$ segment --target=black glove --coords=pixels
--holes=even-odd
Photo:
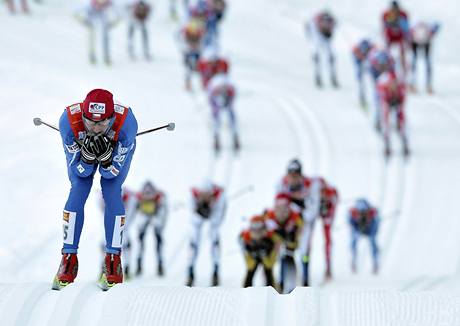
[[[89,164],[95,164],[97,160],[96,156],[93,149],[93,137],[87,135],[85,138],[81,147],[81,160],[86,163]]]
[[[104,135],[96,135],[93,142],[94,146],[94,153],[98,162],[100,162],[101,166],[104,168],[106,168],[111,165],[112,161],[113,145],[110,139]]]

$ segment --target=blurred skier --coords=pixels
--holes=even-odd
[[[200,58],[201,53],[203,44],[203,38],[205,31],[204,26],[197,20],[190,20],[183,26],[180,32],[179,36],[184,60],[184,64],[186,69],[185,80],[185,87],[188,91],[192,90],[192,73],[198,71],[198,62]]]
[[[214,150],[219,153],[221,146],[219,132],[221,128],[221,114],[224,110],[228,113],[230,120],[230,124],[233,140],[233,149],[237,152],[240,148],[240,144],[234,107],[234,103],[236,92],[233,82],[229,79],[227,75],[222,73],[218,73],[212,77],[207,86],[207,90],[208,100],[212,110],[214,142]]]
[[[264,270],[266,285],[276,288],[276,285],[273,274],[273,267],[277,259],[277,247],[280,240],[273,230],[268,230],[266,223],[266,218],[262,215],[257,215],[251,218],[249,228],[240,234],[240,241],[243,251],[247,269],[246,275],[243,283],[243,287],[251,287],[253,284],[253,279],[259,265],[262,265]]]
[[[15,0],[6,0],[6,3],[9,10],[11,14],[15,14],[16,12],[16,2],[19,2]],[[20,5],[23,12],[27,14],[30,13],[29,8],[28,1],[26,0],[20,0]]]
[[[217,49],[213,47],[208,47],[204,49],[204,50],[198,62],[198,70],[200,74],[202,82],[203,88],[206,89],[208,83],[213,76],[219,73],[227,74],[229,70],[229,64],[227,60],[219,55]]]
[[[310,34],[313,42],[314,50],[313,58],[315,69],[315,82],[317,87],[322,87],[323,84],[321,74],[321,56],[325,56],[329,64],[330,77],[332,85],[335,87],[339,87],[337,79],[335,63],[335,55],[331,43],[336,24],[335,18],[327,11],[323,11],[314,17],[307,25],[307,30]]]
[[[110,41],[109,32],[119,19],[111,0],[88,0],[87,4],[80,9],[76,14],[76,18],[86,26],[89,28],[89,59],[92,64],[97,63],[96,54],[96,38],[99,33],[101,33],[104,62],[108,65],[112,64],[110,52]]]
[[[421,22],[416,24],[410,28],[410,42],[412,50],[412,71],[411,78],[410,87],[412,91],[416,92],[417,88],[416,85],[417,65],[418,53],[422,51],[424,53],[424,57],[426,69],[426,90],[429,94],[433,94],[432,79],[432,68],[431,51],[433,38],[439,29],[439,24],[432,24]]]
[[[225,6],[221,5],[222,0],[199,0],[194,3],[189,5],[189,18],[200,20],[205,27],[204,44],[206,46],[211,46],[215,47],[218,46],[218,22],[222,17]]]
[[[367,107],[367,103],[365,94],[364,79],[365,66],[368,55],[374,46],[372,42],[367,39],[363,39],[357,44],[353,47],[352,52],[353,60],[355,65],[356,77],[358,82],[359,92],[359,96],[360,104],[363,108]]]
[[[147,26],[147,22],[151,14],[152,8],[150,4],[144,0],[134,0],[129,6],[130,15],[128,29],[128,52],[131,58],[131,59],[135,59],[134,46],[133,41],[135,30],[138,29],[141,31],[144,56],[147,61],[151,60],[151,57],[149,45],[149,34]]]
[[[332,186],[328,183],[322,178],[318,178],[321,185],[321,199],[320,203],[319,216],[323,222],[323,227],[325,242],[325,248],[326,266],[325,279],[328,280],[332,278],[331,259],[331,251],[332,243],[331,230],[335,215],[335,211],[338,203],[338,193],[335,187]]]
[[[409,25],[407,12],[400,8],[398,1],[392,1],[390,8],[383,13],[382,17],[384,38],[386,43],[387,49],[391,52],[392,47],[396,45],[399,49],[399,53],[400,65],[402,69],[403,75],[404,77],[407,71],[406,62],[405,48],[407,44],[409,37]]]
[[[294,159],[289,162],[287,169],[287,173],[282,179],[278,188],[278,192],[289,194],[291,201],[291,207],[302,215],[303,225],[302,236],[300,242],[300,249],[302,260],[303,274],[302,278],[304,287],[309,285],[309,267],[311,247],[311,239],[313,232],[315,220],[319,213],[320,203],[320,183],[316,180],[302,175],[302,166],[299,160]]]
[[[375,48],[368,53],[368,71],[370,75],[373,82],[373,88],[375,104],[375,127],[378,132],[380,132],[382,128],[382,111],[377,84],[377,80],[383,73],[388,72],[395,73],[395,68],[394,59],[388,51]]]
[[[279,287],[280,293],[289,293],[296,287],[296,265],[294,259],[295,250],[298,248],[303,223],[300,214],[291,209],[290,203],[291,205],[290,195],[283,193],[281,193],[276,195],[274,209],[268,210],[265,214],[268,226],[278,235],[281,240],[280,255],[280,270]]]
[[[349,222],[351,226],[351,234],[352,242],[351,240],[352,260],[352,270],[355,274],[357,270],[357,242],[360,236],[363,235],[369,237],[372,252],[373,264],[373,273],[377,274],[379,270],[379,249],[376,240],[380,219],[377,209],[370,204],[366,199],[358,199],[355,203],[353,207],[350,208],[348,216]]]
[[[210,227],[211,253],[213,265],[212,286],[219,286],[220,244],[220,240],[219,229],[224,217],[226,208],[226,201],[224,189],[208,181],[206,181],[199,187],[192,188],[192,213],[191,217],[193,230],[190,245],[190,258],[188,268],[188,278],[186,284],[188,286],[193,286],[194,282],[194,269],[199,250],[199,244],[201,236],[201,227],[205,221],[209,221]]]
[[[397,76],[393,73],[386,73],[379,77],[377,82],[383,117],[383,134],[385,146],[385,156],[387,157],[391,156],[390,136],[390,119],[392,114],[395,115],[397,124],[397,129],[401,138],[403,146],[403,152],[406,157],[410,155],[407,136],[405,113],[404,114],[405,95],[406,97],[405,84],[397,78]]]
[[[164,275],[163,253],[163,232],[166,222],[168,212],[165,193],[156,188],[151,181],[146,181],[141,191],[137,195],[137,204],[134,214],[139,213],[140,225],[138,232],[138,237],[140,245],[137,261],[137,266],[136,275],[141,275],[143,268],[143,264],[145,249],[145,237],[147,230],[150,225],[153,225],[154,232],[156,243],[157,267],[157,275],[162,276]],[[134,215],[129,217],[134,220]]]
[[[130,108],[114,103],[113,96],[109,91],[101,89],[93,89],[86,97],[84,101],[68,106],[60,118],[59,126],[67,161],[68,173],[71,184],[71,188],[67,202],[64,207],[63,218],[64,235],[61,264],[54,280],[52,288],[58,290],[74,281],[78,270],[77,252],[84,219],[84,207],[92,186],[94,176],[97,170],[101,176],[101,184],[105,207],[104,221],[106,241],[106,252],[104,270],[100,280],[100,285],[103,290],[107,290],[115,284],[123,282],[123,275],[120,254],[122,246],[122,239],[126,215],[122,199],[122,185],[129,171],[131,161],[136,145],[137,122]]]

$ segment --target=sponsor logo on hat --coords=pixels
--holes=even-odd
[[[81,112],[80,104],[76,104],[71,106],[70,107],[70,112],[72,115],[77,113]]]
[[[105,103],[90,102],[89,107],[89,113],[98,114],[104,114],[105,112]]]

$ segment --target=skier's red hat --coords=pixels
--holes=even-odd
[[[114,106],[113,95],[109,91],[102,89],[94,89],[88,93],[83,103],[83,113],[84,117],[93,121],[99,121],[111,118],[114,113]]]
[[[275,205],[289,205],[291,201],[291,197],[286,193],[278,193],[275,198]]]

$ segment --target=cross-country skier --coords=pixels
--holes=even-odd
[[[229,70],[229,62],[224,58],[219,55],[218,50],[214,47],[206,47],[203,52],[198,62],[198,66],[197,67],[201,77],[203,87],[205,90],[211,78],[215,75],[220,73],[227,74]]]
[[[221,145],[219,133],[221,128],[221,115],[224,111],[228,113],[233,141],[233,149],[237,152],[240,148],[240,143],[236,115],[234,109],[234,105],[236,94],[235,86],[226,73],[219,73],[212,77],[207,86],[207,91],[208,99],[212,112],[214,143],[214,151],[219,152],[221,148]]]
[[[192,90],[192,73],[198,71],[198,63],[202,51],[203,43],[203,37],[205,33],[205,27],[197,20],[189,20],[181,29],[179,35],[179,39],[183,56],[184,63],[186,71],[185,76],[185,87],[188,91]]]
[[[303,220],[303,230],[299,249],[301,253],[303,272],[303,286],[309,286],[309,267],[311,247],[311,239],[313,232],[315,220],[318,215],[320,204],[320,185],[318,181],[313,178],[302,175],[302,166],[299,160],[294,159],[289,162],[287,169],[287,173],[282,179],[278,188],[278,192],[289,194],[291,201],[291,205],[295,211],[300,212]]]
[[[162,276],[164,275],[163,253],[163,232],[166,222],[168,212],[166,198],[165,194],[156,187],[148,180],[143,186],[142,190],[137,195],[137,204],[133,216],[129,216],[130,219],[134,219],[134,214],[137,214],[139,219],[141,219],[138,233],[138,237],[140,244],[139,252],[137,260],[137,266],[136,275],[140,275],[142,273],[145,248],[145,236],[149,225],[153,225],[154,233],[156,241],[157,269],[157,275]]]
[[[399,49],[399,53],[400,67],[402,68],[403,76],[405,76],[407,71],[406,63],[406,59],[405,48],[407,46],[407,42],[409,38],[409,27],[408,16],[406,11],[400,8],[398,1],[392,1],[389,9],[384,12],[382,16],[383,30],[384,38],[386,43],[387,49],[391,51],[392,47],[396,45]]]
[[[357,81],[358,81],[360,105],[364,108],[367,107],[367,103],[365,94],[364,77],[365,68],[366,62],[368,55],[374,46],[370,40],[366,39],[362,39],[359,43],[354,46],[352,50],[352,54],[355,67]]]
[[[327,280],[332,278],[331,259],[331,251],[332,243],[331,230],[334,219],[336,209],[338,202],[338,194],[337,189],[328,183],[322,178],[318,178],[321,185],[321,198],[319,212],[319,216],[323,223],[323,227],[325,242],[325,248],[326,266],[325,279]]]
[[[375,275],[379,270],[379,250],[376,239],[380,218],[377,209],[370,204],[366,199],[358,199],[355,203],[353,207],[350,208],[348,216],[349,222],[351,226],[351,234],[352,242],[351,240],[352,260],[352,270],[355,274],[357,270],[357,242],[360,236],[363,235],[368,237],[370,242],[372,252],[373,264],[373,271]]]
[[[67,106],[58,122],[67,162],[67,170],[71,186],[70,192],[63,213],[63,223],[64,233],[61,263],[53,284],[53,289],[59,289],[73,282],[78,273],[78,266],[77,253],[84,220],[84,207],[92,186],[96,170],[101,176],[100,183],[105,204],[104,221],[106,242],[104,268],[99,285],[105,290],[123,281],[122,263],[120,258],[125,220],[125,210],[122,199],[122,186],[129,171],[131,161],[136,145],[137,122],[131,109],[120,104],[114,103],[113,96],[109,91],[102,89],[94,89],[88,93],[84,101]]]
[[[296,283],[296,267],[294,259],[294,255],[295,251],[298,247],[303,224],[302,219],[299,213],[294,211],[290,206],[291,202],[290,195],[284,193],[276,194],[274,209],[268,210],[265,214],[268,226],[280,237],[281,241],[280,254],[280,270],[279,289],[281,293],[285,293],[292,291]],[[288,288],[284,288],[286,284]]]
[[[406,158],[410,153],[409,149],[406,125],[406,120],[404,107],[406,94],[405,85],[394,73],[386,73],[378,78],[377,84],[382,111],[383,119],[382,121],[385,150],[385,156],[389,157],[391,154],[390,133],[391,123],[390,123],[392,115],[395,115],[397,124],[397,129],[402,141],[403,149],[403,153]]]
[[[419,22],[410,28],[410,42],[412,50],[412,67],[410,85],[412,91],[416,92],[417,62],[419,52],[423,52],[426,70],[426,90],[429,94],[433,94],[432,77],[432,61],[431,56],[433,39],[435,35],[439,29],[439,24],[435,23],[431,24],[423,22]]]
[[[104,61],[107,65],[111,65],[110,44],[110,30],[116,23],[119,19],[118,14],[115,10],[115,8],[111,0],[88,0],[87,4],[77,11],[76,18],[86,26],[89,30],[89,59],[92,64],[97,63],[96,52],[96,39],[99,34],[101,34],[102,46]]]
[[[388,51],[375,48],[368,54],[367,68],[373,82],[373,89],[375,105],[375,128],[379,133],[382,128],[382,111],[377,84],[377,80],[383,73],[388,72],[395,73],[395,66],[394,59]]]
[[[207,180],[199,187],[192,188],[192,210],[191,214],[192,226],[192,235],[190,243],[190,258],[188,268],[188,278],[186,284],[188,286],[193,286],[194,282],[194,275],[195,264],[199,250],[199,244],[201,237],[201,229],[204,222],[209,221],[211,246],[211,253],[213,265],[212,286],[219,285],[220,249],[220,239],[219,230],[225,214],[226,206],[226,198],[223,188],[212,183],[211,181]]]
[[[266,218],[262,215],[257,215],[251,218],[249,228],[240,234],[240,241],[243,251],[247,269],[247,272],[243,283],[243,287],[251,287],[253,284],[253,279],[259,265],[262,265],[264,270],[266,285],[276,288],[276,285],[273,274],[273,267],[277,260],[277,248],[279,244],[279,238],[273,230],[269,230],[266,224]]]
[[[338,87],[338,85],[335,62],[335,55],[331,43],[334,31],[335,31],[336,23],[335,19],[329,11],[323,11],[316,15],[307,25],[307,33],[310,33],[312,40],[314,49],[313,50],[313,59],[315,70],[315,83],[317,87],[322,87],[323,84],[321,75],[321,56],[325,58],[329,64],[330,79],[333,86]]]
[[[135,30],[140,30],[142,37],[142,41],[144,56],[147,61],[151,60],[151,55],[149,45],[149,34],[147,26],[147,23],[151,13],[152,7],[147,1],[143,0],[134,0],[129,6],[130,15],[129,19],[128,32],[128,52],[131,58],[131,59],[135,59],[134,42],[134,36]]]

